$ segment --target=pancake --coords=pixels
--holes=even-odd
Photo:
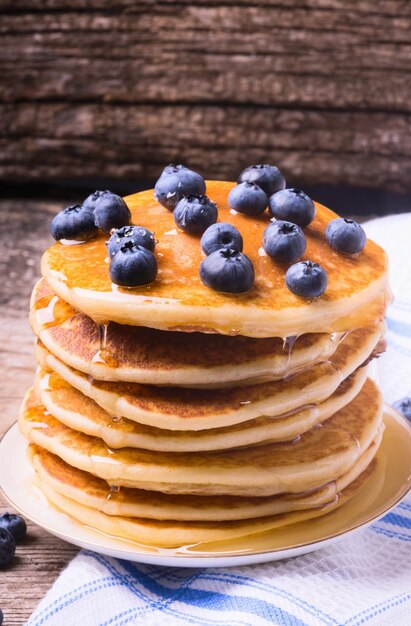
[[[233,337],[216,334],[170,332],[141,327],[127,326],[111,323],[104,328],[55,295],[43,278],[34,288],[31,302],[30,321],[33,330],[50,352],[72,367],[99,380],[192,387],[226,387],[245,382],[261,382],[280,379],[285,375],[331,357],[344,334],[308,334],[287,339],[278,338],[256,339],[241,336]]]
[[[50,353],[39,343],[36,348],[36,356],[40,365],[56,372],[65,380],[88,397],[94,400],[112,416],[127,418],[146,425],[169,430],[198,430],[223,427],[239,423],[262,416],[277,416],[309,404],[316,404],[330,397],[342,382],[369,358],[381,337],[382,325],[375,325],[348,334],[328,361],[316,365],[291,378],[262,384],[231,388],[206,390],[158,387],[128,383],[102,382],[94,380],[67,365]]]
[[[36,375],[35,386],[37,397],[51,415],[67,426],[82,433],[101,438],[112,449],[127,447],[174,452],[201,451],[227,449],[273,441],[282,441],[291,440],[318,424],[323,422],[348,403],[359,393],[367,377],[367,367],[362,367],[344,381],[330,398],[317,405],[311,405],[281,417],[261,417],[228,427],[197,431],[174,431],[150,427],[124,418],[114,419],[95,402],[70,385],[54,372],[39,370]]]
[[[388,299],[386,253],[372,241],[368,241],[364,250],[358,257],[344,256],[331,249],[324,237],[326,226],[337,215],[317,202],[315,220],[304,230],[307,242],[305,258],[320,263],[327,271],[329,280],[326,292],[318,299],[310,300],[296,296],[287,289],[285,283],[286,266],[276,263],[261,250],[262,234],[269,221],[268,213],[251,217],[229,210],[227,196],[234,183],[218,181],[207,181],[207,194],[218,205],[219,221],[229,222],[238,228],[244,239],[244,251],[254,264],[256,278],[254,288],[247,293],[234,295],[215,292],[203,285],[199,277],[199,266],[203,258],[198,237],[177,230],[172,213],[153,200],[153,189],[125,198],[131,211],[133,224],[144,226],[153,231],[158,241],[155,252],[159,270],[157,279],[151,284],[134,289],[120,288],[110,283],[105,242],[107,235],[100,235],[96,239],[76,245],[64,245],[58,242],[45,252],[42,259],[42,273],[55,293],[74,307],[100,323],[113,322],[168,330],[214,332],[255,337],[283,337],[312,333],[348,331],[383,319]]]
[[[177,494],[265,496],[281,493],[297,493],[319,487],[349,471],[365,451],[378,436],[382,428],[382,397],[372,380],[368,380],[355,399],[320,426],[312,429],[293,442],[271,444],[218,452],[176,453],[156,452],[130,448],[112,450],[100,439],[88,436],[67,427],[50,415],[36,398],[33,390],[29,391],[24,401],[19,421],[20,430],[29,441],[58,456],[70,465],[99,477],[113,485],[131,487]]]
[[[316,490],[299,494],[289,494],[260,498],[256,497],[216,496],[171,495],[155,492],[129,488],[111,489],[107,482],[88,473],[72,467],[56,456],[37,446],[29,445],[29,457],[42,483],[49,485],[52,489],[76,502],[113,516],[138,517],[161,520],[198,521],[230,521],[276,515],[323,506],[334,501],[338,494],[357,478],[368,466],[377,453],[379,441],[375,439],[354,465],[349,472]]]
[[[276,515],[237,521],[206,522],[161,520],[106,515],[106,514],[93,508],[85,506],[63,495],[39,478],[38,483],[42,491],[52,504],[81,523],[105,533],[153,547],[189,547],[209,542],[230,540],[234,538],[272,530],[327,514],[343,505],[360,492],[376,469],[377,465],[375,459],[358,478],[351,483],[329,504],[311,509]]]

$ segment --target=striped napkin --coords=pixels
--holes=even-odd
[[[364,624],[376,626],[411,626],[411,495],[403,503],[377,523],[331,546],[310,554],[269,564],[221,569],[183,569],[137,564],[105,557],[89,551],[82,551],[63,572],[28,621],[28,626],[121,626],[125,625],[166,626],[200,625],[253,626],[283,625],[288,626],[359,626]],[[388,353],[381,360],[380,384],[387,402],[392,403],[411,393],[411,257],[409,250],[409,240],[411,236],[411,214],[376,219],[366,225],[367,234],[385,247],[391,257],[391,283],[396,299],[388,314]]]

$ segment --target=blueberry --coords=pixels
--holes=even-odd
[[[107,194],[113,193],[108,190],[96,190],[85,199],[83,203],[83,207],[85,207],[94,212],[95,206],[96,203],[99,198]]]
[[[92,211],[79,205],[73,205],[67,207],[58,213],[53,219],[51,225],[51,234],[54,239],[58,241],[63,239],[67,240],[86,241],[97,235],[97,228],[94,222],[94,216]]]
[[[173,163],[169,163],[171,164],[166,165],[163,170],[160,176],[165,176],[167,175],[181,173],[183,169],[184,170],[188,170],[189,169],[185,166],[181,164],[176,165]]]
[[[209,226],[202,236],[200,243],[203,253],[208,255],[219,249],[229,247],[241,252],[243,249],[243,239],[239,231],[232,225],[228,223],[220,222],[221,223],[216,223]]]
[[[174,217],[176,225],[182,230],[187,233],[194,234],[202,234],[209,226],[217,221],[218,215],[217,206],[206,195],[190,194],[179,201],[174,211]]]
[[[217,291],[227,293],[240,293],[248,291],[253,287],[255,277],[253,264],[249,258],[240,251],[230,248],[222,248],[212,253],[203,260],[200,266],[200,277],[203,283],[208,287]]]
[[[228,196],[228,201],[230,208],[238,212],[249,215],[259,215],[266,209],[268,200],[266,194],[261,187],[252,182],[245,181],[233,187]]]
[[[94,218],[96,226],[107,233],[113,228],[119,228],[130,223],[131,214],[124,200],[119,196],[110,192],[106,192],[97,199],[94,206]]]
[[[12,534],[5,528],[0,528],[0,567],[9,565],[14,557],[16,546],[15,540]]]
[[[0,528],[6,528],[13,536],[16,542],[23,540],[26,534],[27,529],[25,520],[19,515],[7,513],[0,515]]]
[[[262,188],[268,197],[285,187],[286,182],[284,177],[278,168],[275,166],[267,164],[259,164],[257,165],[252,165],[241,172],[238,181],[240,183],[246,181],[255,183]]]
[[[272,258],[279,263],[293,263],[299,259],[304,253],[306,249],[306,242],[304,234],[300,227],[290,222],[277,220],[269,224],[265,230],[263,236],[263,247],[266,253]]]
[[[411,421],[411,397],[406,397],[398,401],[393,404],[393,407],[407,419]]]
[[[3,612],[0,608],[0,626],[2,626],[4,617]]]
[[[326,233],[326,237],[327,241],[331,247],[339,252],[347,254],[353,254],[360,253],[363,249],[366,243],[367,238],[364,230],[355,220],[344,218],[336,218],[327,224]]]
[[[293,188],[287,188],[276,193],[269,198],[269,211],[271,215],[277,219],[291,222],[303,227],[307,226],[313,220],[315,213],[315,207],[313,201],[301,190]]]
[[[113,257],[123,245],[129,241],[131,241],[135,244],[143,247],[151,251],[154,251],[155,245],[155,241],[154,234],[146,228],[139,226],[125,226],[112,233],[108,243],[108,252],[110,257]]]
[[[158,271],[156,259],[151,251],[139,245],[135,245],[132,241],[129,241],[120,248],[112,259],[110,265],[110,277],[113,283],[120,286],[131,287],[135,287],[145,285],[155,280]]]
[[[314,298],[323,294],[328,284],[328,277],[326,271],[317,263],[307,260],[294,264],[287,270],[286,277],[286,284],[289,290],[296,295],[309,298]]]
[[[157,201],[169,210],[173,210],[182,198],[190,194],[197,194],[204,195],[206,191],[206,185],[202,176],[196,172],[187,168],[182,165],[175,165],[171,164],[165,167],[160,177],[155,184],[155,191],[154,196]]]

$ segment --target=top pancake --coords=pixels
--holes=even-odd
[[[176,228],[172,213],[155,201],[152,189],[125,198],[132,214],[132,223],[153,230],[158,241],[155,252],[159,269],[157,280],[148,285],[131,289],[117,287],[110,282],[104,234],[94,240],[77,245],[54,244],[42,257],[42,273],[56,294],[99,323],[113,322],[168,330],[214,332],[255,337],[288,336],[311,332],[336,332],[368,325],[383,318],[387,301],[387,262],[385,252],[372,241],[368,241],[364,250],[357,258],[342,255],[329,248],[324,235],[327,223],[336,217],[335,213],[316,203],[316,218],[305,230],[307,249],[304,258],[321,263],[328,273],[328,288],[320,298],[312,300],[295,296],[285,286],[285,273],[288,268],[273,261],[261,250],[262,234],[269,221],[268,212],[255,218],[229,211],[227,196],[234,183],[218,181],[207,181],[207,195],[218,205],[219,221],[230,222],[240,230],[244,240],[244,252],[253,261],[256,277],[254,289],[244,294],[224,294],[216,292],[203,285],[199,277],[199,267],[203,258],[198,237],[181,232]]]

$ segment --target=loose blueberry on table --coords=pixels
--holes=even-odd
[[[51,236],[57,241],[63,240],[82,241],[87,241],[96,235],[98,230],[95,224],[93,212],[89,209],[79,205],[73,205],[67,207],[58,213],[53,219],[51,223]]]
[[[176,207],[177,203],[185,196],[192,194],[197,194],[204,195],[206,192],[206,185],[203,177],[196,172],[182,165],[175,165],[171,164],[165,167],[160,177],[155,184],[154,198],[167,209],[172,210]]]
[[[154,251],[155,245],[155,238],[153,233],[144,227],[138,226],[124,226],[111,234],[108,244],[108,253],[111,258],[117,253],[124,244],[130,241],[134,244],[145,248],[151,251]]]
[[[279,263],[293,263],[299,259],[304,253],[306,249],[306,242],[304,234],[300,227],[290,222],[278,220],[270,223],[265,230],[263,236],[263,248],[268,255],[274,260]]]
[[[241,172],[238,182],[241,183],[245,181],[255,183],[260,187],[261,187],[268,197],[272,195],[285,187],[286,182],[284,177],[277,167],[269,164],[259,164],[255,165],[252,165]]]
[[[294,294],[302,297],[311,298],[318,297],[323,294],[327,287],[328,281],[328,277],[326,272],[320,264],[307,260],[292,265],[286,272],[286,284],[288,289]]]
[[[203,283],[208,287],[214,290],[225,293],[242,293],[250,290],[253,286],[255,277],[253,264],[249,258],[241,252],[232,248],[223,248],[209,254],[203,261],[200,266],[200,277]]]
[[[358,254],[364,249],[367,239],[364,229],[354,220],[346,218],[336,218],[327,224],[326,233],[326,239],[330,246],[337,251],[344,254]]]
[[[256,183],[245,181],[233,187],[228,196],[228,201],[230,208],[240,213],[255,216],[264,212],[267,207],[268,199],[266,193]]]
[[[174,210],[174,219],[178,228],[187,233],[196,235],[203,234],[206,229],[212,224],[216,222],[218,217],[218,212],[216,204],[210,200],[206,195],[191,194],[182,198],[178,203]]]
[[[156,258],[150,250],[139,245],[135,245],[132,241],[128,241],[115,254],[110,263],[110,267],[109,271],[111,280],[116,285],[127,287],[136,287],[148,284],[155,280],[158,271]]]
[[[0,529],[4,528],[10,532],[13,536],[16,542],[23,540],[26,534],[27,528],[25,520],[19,515],[15,514],[7,513],[2,514],[4,515],[0,515]]]
[[[9,565],[12,561],[14,557],[16,548],[16,543],[14,538],[12,534],[5,528],[0,528],[0,568]]]
[[[229,247],[241,252],[243,249],[243,239],[239,231],[231,224],[223,222],[219,222],[209,226],[202,236],[200,242],[201,247],[204,254],[208,255],[219,249]]]
[[[271,216],[279,220],[283,220],[291,222],[301,227],[305,227],[309,225],[314,218],[315,214],[315,205],[309,196],[299,189],[291,188],[280,190],[269,198],[269,211]]]

